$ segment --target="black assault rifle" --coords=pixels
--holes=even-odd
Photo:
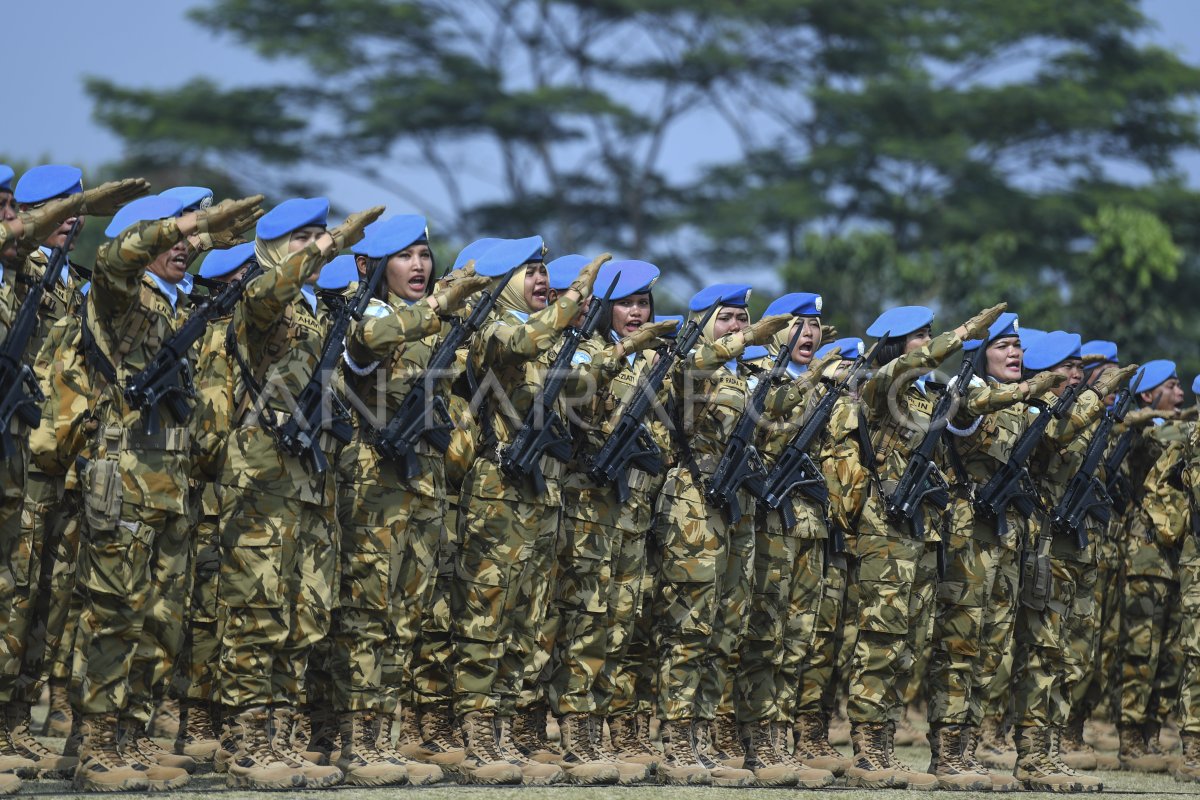
[[[406,479],[412,479],[420,472],[420,464],[415,450],[422,438],[440,452],[446,452],[450,444],[450,432],[453,427],[445,397],[431,392],[431,381],[444,377],[456,358],[457,350],[481,328],[492,312],[500,294],[500,289],[506,286],[516,272],[515,267],[493,288],[482,294],[465,320],[455,320],[450,331],[432,354],[424,371],[415,377],[399,407],[383,428],[375,432],[371,444],[381,457],[399,466]]]
[[[312,375],[296,400],[290,419],[276,432],[277,445],[285,452],[293,456],[308,458],[316,473],[321,474],[328,470],[328,461],[319,444],[320,433],[327,428],[335,439],[344,444],[352,440],[353,432],[349,409],[326,382],[344,353],[346,334],[352,319],[361,319],[383,276],[386,262],[382,259],[373,259],[366,279],[359,282],[355,293],[348,302],[339,305],[332,314],[333,322],[324,341],[320,358]],[[327,415],[325,405],[328,401],[333,407],[333,415]]]
[[[1036,418],[1022,433],[1014,445],[1008,460],[999,468],[976,494],[974,506],[978,513],[996,522],[998,536],[1003,538],[1007,533],[1007,511],[1011,506],[1023,517],[1030,518],[1037,508],[1037,496],[1027,464],[1051,421],[1055,419],[1062,419],[1069,411],[1077,396],[1077,387],[1071,386],[1066,388],[1053,405],[1048,408],[1042,408]]]
[[[188,356],[193,345],[206,331],[211,321],[230,314],[244,293],[248,282],[263,271],[257,261],[252,261],[241,277],[220,287],[213,286],[207,299],[193,311],[185,323],[164,343],[149,365],[130,378],[124,390],[124,397],[130,407],[140,412],[144,433],[149,436],[157,433],[160,423],[159,403],[164,404],[176,423],[182,424],[190,418],[193,409],[189,402],[195,395]]]
[[[757,497],[764,497],[766,473],[761,457],[753,443],[753,434],[763,410],[767,394],[785,371],[792,352],[803,330],[802,324],[797,326],[787,345],[778,354],[769,373],[760,380],[747,400],[747,405],[733,428],[729,441],[705,489],[705,495],[708,501],[722,509],[731,524],[736,524],[742,516],[736,492],[744,486]]]
[[[1088,544],[1085,521],[1089,516],[1101,524],[1107,523],[1111,517],[1110,499],[1104,485],[1096,475],[1108,443],[1109,436],[1114,425],[1124,419],[1132,400],[1131,390],[1126,386],[1118,394],[1112,407],[1105,409],[1092,437],[1079,470],[1073,475],[1057,505],[1053,509],[1050,518],[1051,527],[1057,533],[1073,535],[1078,549],[1083,550]]]
[[[582,324],[579,328],[569,327],[563,332],[563,342],[548,372],[541,388],[512,442],[501,449],[499,456],[499,465],[504,473],[515,481],[528,477],[532,479],[537,497],[545,494],[546,486],[540,463],[543,453],[560,461],[567,462],[572,456],[571,438],[555,408],[559,396],[566,383],[579,343],[593,335],[620,277],[617,272],[600,302],[591,302]]]
[[[661,474],[663,467],[660,449],[649,434],[644,422],[666,377],[676,362],[691,351],[707,323],[720,305],[713,304],[702,320],[689,320],[677,334],[674,344],[659,354],[658,359],[636,388],[626,403],[616,424],[601,448],[590,460],[588,471],[589,477],[598,484],[612,484],[620,503],[626,502],[630,494],[628,483],[628,471],[632,465],[650,474]]]
[[[986,348],[981,345],[973,357],[964,357],[958,375],[941,396],[934,408],[926,434],[911,455],[901,478],[892,494],[885,499],[886,514],[896,527],[908,526],[916,539],[924,539],[924,514],[920,506],[927,500],[941,510],[949,504],[949,487],[933,459],[934,452],[943,435],[950,416],[955,410],[982,362]]]
[[[859,355],[850,367],[844,379],[824,394],[804,421],[800,429],[781,454],[766,478],[763,497],[768,509],[779,510],[785,527],[791,529],[797,522],[790,500],[792,493],[799,491],[813,502],[824,507],[828,501],[828,489],[823,475],[809,454],[812,444],[826,428],[836,403],[849,387],[855,385],[864,369],[870,364],[880,345],[878,341],[869,353]]]
[[[7,459],[16,454],[17,447],[10,433],[11,420],[15,416],[30,428],[37,427],[41,419],[40,403],[45,399],[32,369],[25,361],[25,352],[39,324],[39,312],[42,298],[59,278],[63,266],[66,262],[71,246],[81,227],[82,219],[77,219],[61,245],[51,250],[45,270],[40,281],[33,283],[14,319],[0,350],[0,458]]]

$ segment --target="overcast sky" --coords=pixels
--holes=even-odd
[[[296,68],[289,64],[265,61],[227,38],[214,36],[188,20],[185,11],[197,3],[183,0],[69,0],[57,3],[7,3],[3,11],[10,90],[16,103],[35,106],[37,110],[17,109],[9,117],[0,142],[0,156],[34,162],[50,160],[75,163],[85,168],[116,158],[120,153],[120,141],[92,122],[90,101],[82,90],[82,75],[98,75],[131,87],[169,87],[201,74],[225,85],[284,79]],[[1195,64],[1200,62],[1200,0],[1144,0],[1144,9],[1160,26],[1152,38]],[[351,207],[389,200],[377,190],[335,172],[315,176],[326,183],[334,200]],[[714,156],[710,127],[697,125],[705,135],[673,143],[676,162],[667,167],[686,171],[700,159]],[[1185,161],[1193,185],[1200,186],[1200,155]]]

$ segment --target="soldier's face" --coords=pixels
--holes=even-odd
[[[1109,362],[1095,367],[1087,377],[1086,382],[1090,386],[1095,384],[1105,372],[1111,369],[1115,369],[1117,366]]]
[[[288,252],[293,253],[302,250],[324,232],[324,228],[319,226],[306,226],[295,230],[290,234],[288,244]]]
[[[17,218],[17,207],[12,193],[6,190],[0,190],[0,221],[8,222]]]
[[[928,344],[931,340],[931,327],[927,326],[919,330],[911,333],[906,336],[905,347],[905,354],[910,353]]]
[[[174,245],[171,249],[157,257],[148,267],[149,271],[171,283],[179,283],[187,271],[189,246],[185,238]]]
[[[1161,411],[1177,410],[1183,406],[1184,394],[1182,386],[1177,378],[1171,378],[1152,391],[1140,393],[1143,406],[1152,408]]]
[[[433,264],[432,254],[427,244],[417,243],[393,255],[387,260],[386,277],[390,291],[396,295],[412,301],[418,300],[425,296],[426,289],[431,279]]]
[[[999,338],[988,345],[985,358],[988,375],[997,380],[1004,383],[1020,381],[1022,373],[1023,353],[1018,336]]]
[[[80,231],[84,226],[84,218],[72,216],[68,218],[61,223],[58,229],[47,238],[43,244],[51,249],[61,246],[65,243],[70,232],[76,221],[80,220]],[[25,209],[36,206],[28,204],[22,204],[20,208]],[[73,250],[78,240],[78,236],[71,244],[70,250]]]
[[[740,331],[749,326],[749,315],[747,309],[730,307],[723,307],[714,315],[713,322],[714,338],[718,339],[728,334]]]
[[[548,280],[548,274],[543,263],[527,265],[524,284],[524,297],[528,306],[536,311],[545,308],[548,302],[550,290]]]
[[[1067,376],[1067,381],[1059,386],[1054,388],[1052,391],[1056,396],[1061,394],[1068,386],[1079,386],[1084,381],[1084,376],[1081,359],[1076,358],[1072,358],[1061,362],[1049,371]]]
[[[649,321],[650,313],[650,295],[646,293],[640,293],[614,301],[611,307],[612,317],[612,329],[618,336],[623,337],[631,334]]]
[[[795,363],[802,366],[807,365],[811,362],[815,351],[820,348],[822,341],[820,318],[812,316],[797,317],[788,331],[788,341],[794,335],[798,325],[802,330],[791,354],[791,360]]]

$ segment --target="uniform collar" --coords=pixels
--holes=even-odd
[[[312,286],[307,284],[301,287],[301,295],[315,315],[317,311],[317,298],[315,290]]]
[[[174,312],[177,307],[179,292],[179,285],[168,281],[155,273],[147,272],[146,274],[154,281],[163,295],[169,302]]]
[[[807,372],[809,368],[808,365],[798,365],[793,361],[789,360],[787,364],[787,372],[790,377],[794,379],[799,377]]]
[[[69,285],[70,281],[69,260],[65,258],[60,273],[60,281],[65,285]],[[43,245],[38,248],[49,260],[54,250]]]

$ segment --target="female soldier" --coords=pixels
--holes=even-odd
[[[885,504],[906,470],[911,454],[927,431],[935,401],[923,377],[961,347],[964,339],[982,335],[1003,310],[1003,305],[987,310],[956,329],[931,339],[932,310],[915,305],[885,311],[866,332],[883,340],[877,352],[878,371],[861,387],[861,411],[856,420],[863,449],[861,460],[868,476],[863,505],[849,550],[854,557],[849,590],[854,617],[846,620],[857,630],[848,671],[848,707],[855,758],[846,773],[850,785],[866,788],[931,787],[937,783],[935,777],[912,770],[895,759],[892,738],[900,706],[900,691],[911,670],[918,636],[936,582],[937,508],[923,502],[915,511],[913,530],[901,529],[888,515]],[[915,536],[918,525],[924,528],[924,540]]]
[[[424,370],[441,338],[442,317],[456,310],[464,299],[491,282],[488,276],[471,276],[433,295],[433,264],[424,217],[399,215],[375,224],[355,248],[360,279],[366,280],[370,269],[384,269],[384,277],[362,320],[350,329],[345,360],[347,383],[360,401],[358,433],[341,460],[348,465],[350,479],[341,489],[341,566],[339,608],[332,630],[333,687],[342,747],[338,764],[350,784],[375,786],[405,781],[419,785],[441,779],[438,766],[410,761],[390,748],[390,724],[386,726],[389,740],[379,749],[381,722],[394,718],[407,656],[415,639],[429,588],[445,510],[444,456],[423,440],[416,446],[417,471],[408,476],[405,464],[386,459],[376,447],[378,437],[410,390],[427,379]],[[427,384],[430,403],[445,382]]]
[[[754,545],[754,500],[747,490],[739,489],[736,495],[741,516],[708,500],[705,491],[739,419],[747,410],[747,396],[756,379],[737,359],[748,345],[765,344],[791,320],[782,314],[750,325],[747,307],[751,287],[739,284],[719,284],[700,291],[688,305],[695,319],[716,308],[706,320],[700,345],[674,369],[672,377],[675,400],[674,434],[681,464],[670,471],[656,510],[662,545],[662,566],[657,613],[660,629],[659,708],[667,754],[659,769],[660,781],[673,784],[749,785],[755,780],[751,771],[729,768],[710,757],[711,730],[743,628],[748,604]]]

